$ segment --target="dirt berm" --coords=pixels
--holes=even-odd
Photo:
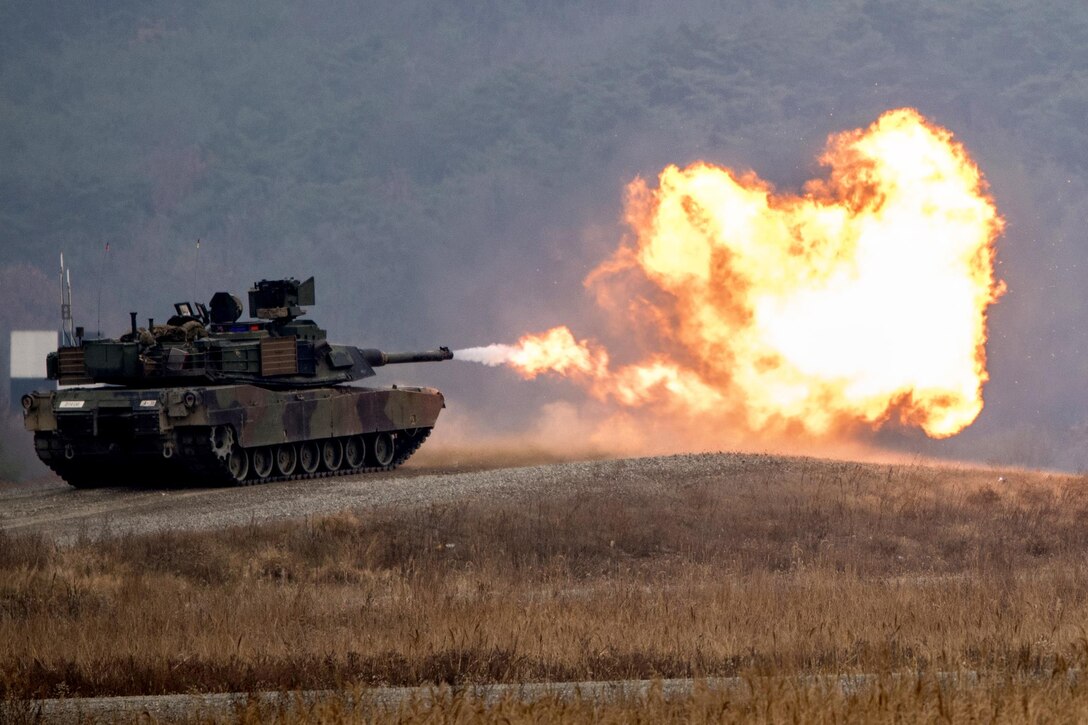
[[[96,538],[104,534],[142,533],[171,529],[209,529],[281,519],[296,519],[357,509],[440,505],[473,499],[501,499],[532,498],[546,493],[565,494],[585,489],[640,490],[647,492],[757,471],[764,474],[779,468],[784,473],[806,460],[756,454],[695,454],[663,457],[567,463],[462,471],[425,466],[411,467],[390,473],[234,488],[157,489],[109,488],[77,491],[58,481],[0,489],[0,530],[11,532],[40,532],[67,544],[83,537]],[[829,461],[820,465],[854,470],[861,464]]]

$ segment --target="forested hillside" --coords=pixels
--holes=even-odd
[[[1081,3],[886,1],[715,3],[465,1],[214,3],[197,2],[9,3],[0,7],[0,344],[11,326],[51,324],[56,315],[55,267],[60,250],[72,261],[80,323],[116,333],[130,309],[162,317],[169,303],[285,274],[318,276],[318,317],[340,339],[390,347],[483,344],[563,321],[588,336],[606,330],[582,289],[582,279],[622,238],[622,189],[636,175],[652,178],[665,164],[704,160],[753,170],[787,189],[821,173],[816,158],[828,133],[869,123],[885,108],[911,105],[958,135],[981,166],[1008,226],[998,252],[1009,291],[993,312],[987,409],[971,431],[940,448],[909,441],[892,444],[1072,467],[1088,465],[1078,431],[1088,427],[1084,272],[1088,149],[1088,7]],[[450,367],[426,375],[453,392],[459,408],[484,420],[526,423],[541,402],[564,394],[561,384],[517,388],[499,373]]]

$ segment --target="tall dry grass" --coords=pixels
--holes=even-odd
[[[217,532],[108,537],[61,548],[42,536],[0,536],[0,688],[8,697],[327,688],[358,684],[458,683],[975,669],[1008,678],[1084,664],[1088,653],[1088,489],[1081,478],[1010,472],[999,482],[997,472],[753,458],[743,463],[710,457],[636,466],[622,462],[600,466],[600,481],[579,491],[527,500],[475,502],[410,511],[364,511],[302,522],[241,527]]]

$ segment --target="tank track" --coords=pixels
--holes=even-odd
[[[393,461],[386,465],[364,465],[352,467],[342,458],[340,467],[330,470],[322,466],[310,473],[300,470],[300,463],[296,460],[296,471],[290,475],[257,476],[249,464],[249,474],[242,480],[236,479],[229,467],[229,459],[218,456],[212,446],[210,430],[195,433],[182,445],[190,452],[167,459],[157,456],[140,456],[134,458],[126,453],[99,455],[90,460],[83,458],[68,459],[64,454],[65,443],[55,437],[39,434],[35,435],[35,445],[39,458],[62,479],[75,488],[86,489],[113,486],[247,486],[273,482],[296,481],[392,471],[408,460],[430,435],[431,428],[421,428],[414,431],[388,431],[397,435]],[[329,439],[318,439],[311,442],[321,445]],[[251,460],[253,450],[244,448]]]

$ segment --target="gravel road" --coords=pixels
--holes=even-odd
[[[142,533],[171,529],[211,529],[266,521],[332,514],[350,509],[424,506],[484,498],[532,497],[542,492],[560,493],[603,487],[658,488],[747,469],[796,466],[801,460],[749,454],[699,454],[649,458],[578,462],[462,471],[423,466],[408,466],[396,472],[232,488],[155,489],[109,488],[76,491],[60,481],[0,489],[0,530],[11,532],[41,532],[63,543],[104,534]]]
[[[430,703],[461,694],[469,700],[492,705],[504,698],[533,702],[548,697],[569,701],[579,698],[600,702],[629,701],[644,698],[655,688],[666,698],[680,698],[691,695],[696,689],[696,681],[689,678],[675,679],[598,681],[473,685],[458,687],[389,687],[342,691],[188,694],[148,696],[54,699],[11,703],[12,715],[25,715],[27,720],[59,723],[81,721],[99,722],[161,720],[166,721],[199,718],[226,718],[244,708],[247,703],[264,705],[274,711],[276,707],[312,706],[315,702],[336,701],[362,721],[376,709],[393,709],[409,702]],[[917,682],[917,674],[901,673],[882,676],[867,674],[856,674],[804,676],[786,679],[794,686],[813,687],[849,694],[889,681]],[[700,680],[699,684],[711,690],[728,692],[738,697],[748,697],[757,681],[739,677],[713,677]],[[973,671],[933,673],[933,678],[945,689],[975,689],[985,684],[985,679]],[[1072,685],[1080,676],[1080,671],[1073,669],[1065,674]]]

